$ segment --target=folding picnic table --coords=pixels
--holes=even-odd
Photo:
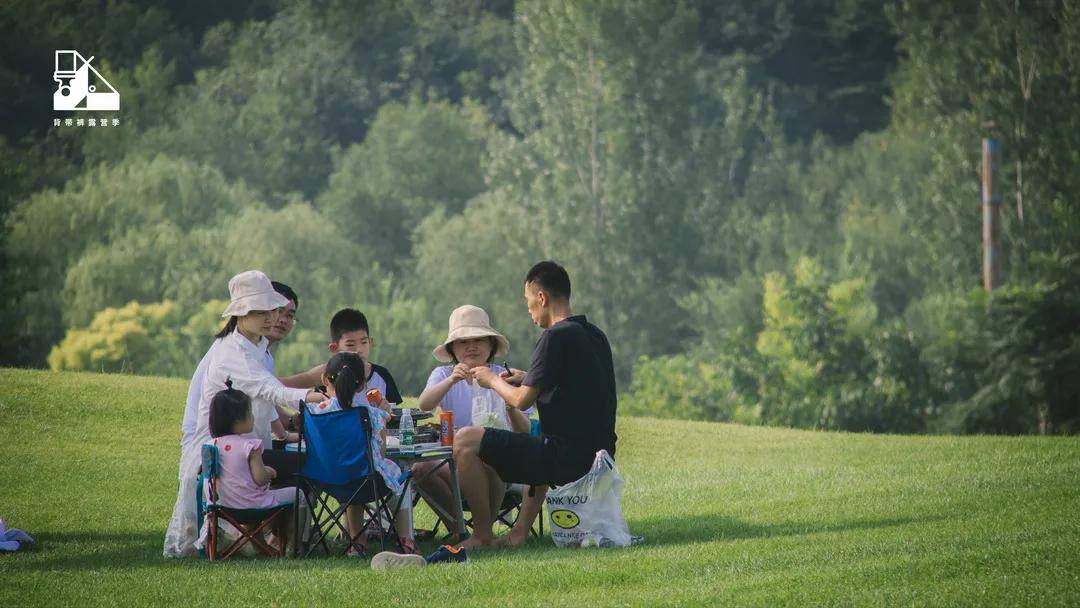
[[[413,480],[413,487],[419,496],[425,499],[431,509],[445,520],[453,520],[457,522],[457,540],[462,540],[467,537],[456,463],[453,457],[452,446],[444,446],[437,444],[416,444],[412,454],[402,453],[399,448],[387,448],[387,456],[399,464],[404,471],[410,469],[413,464],[421,462],[438,462],[438,464],[423,475]],[[420,482],[444,466],[448,467],[451,479],[451,488],[454,507],[457,513],[447,513],[423,488]]]

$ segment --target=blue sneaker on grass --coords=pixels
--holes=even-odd
[[[426,564],[445,563],[468,563],[468,558],[465,549],[458,548],[448,545],[443,545],[425,558]]]

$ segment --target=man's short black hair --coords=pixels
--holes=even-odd
[[[525,284],[535,283],[539,289],[544,291],[553,299],[564,299],[569,300],[571,295],[571,285],[568,273],[562,266],[553,261],[542,261],[535,264],[528,272],[525,278]]]
[[[271,281],[273,287],[276,292],[293,301],[293,302],[298,308],[299,302],[297,294],[291,287],[283,283],[276,281]]]
[[[364,314],[357,310],[350,308],[346,308],[335,313],[330,322],[330,336],[332,342],[338,342],[345,333],[362,330],[370,334],[368,322]]]

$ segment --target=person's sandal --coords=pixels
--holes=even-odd
[[[408,554],[422,555],[419,550],[414,540],[406,538],[399,538],[399,544],[401,548],[403,553]]]
[[[346,553],[346,557],[361,559],[365,559],[368,557],[367,548],[365,547],[359,547],[355,546],[350,546]]]

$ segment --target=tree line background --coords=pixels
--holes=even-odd
[[[299,291],[299,324],[277,353],[280,371],[302,370],[325,359],[329,316],[344,305],[362,309],[372,321],[376,360],[390,367],[407,394],[421,391],[451,308],[469,302],[486,308],[512,343],[511,363],[524,367],[536,335],[520,296],[523,273],[538,259],[555,258],[572,272],[575,307],[607,331],[614,349],[623,413],[859,431],[1042,433],[1076,432],[1080,406],[1080,4],[1071,1],[791,0],[583,0],[574,2],[462,0],[96,2],[7,2],[0,9],[0,67],[9,92],[0,110],[0,213],[3,217],[0,364],[188,376],[212,339],[233,273],[256,267]],[[92,130],[52,126],[52,51],[80,49],[122,94],[121,127]],[[1004,285],[990,297],[981,290],[980,141],[985,136],[1002,142]]]

